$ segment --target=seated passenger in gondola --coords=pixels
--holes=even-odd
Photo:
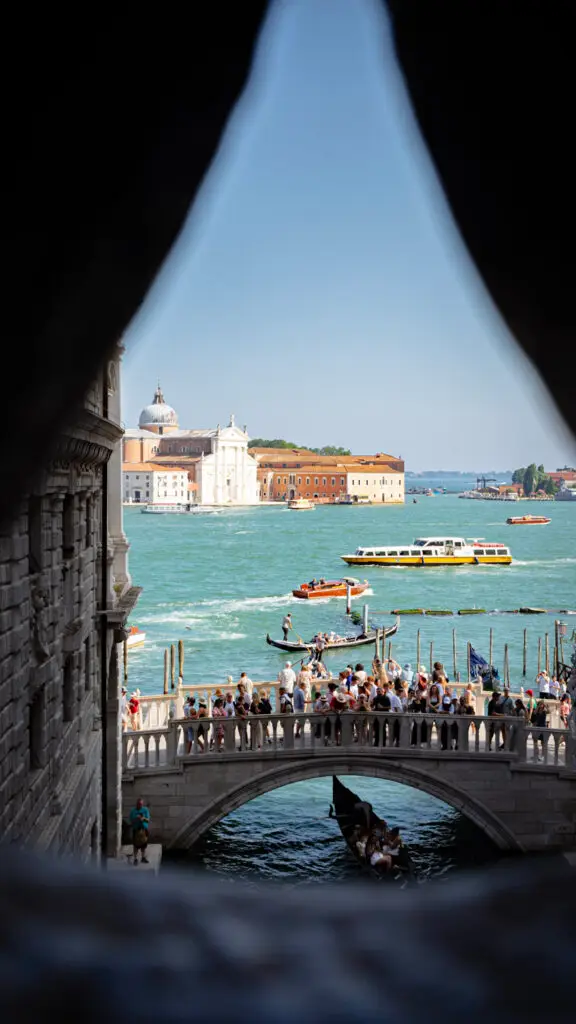
[[[313,578],[308,584],[309,589],[314,590],[317,584],[317,582],[315,578]]]
[[[400,853],[402,845],[402,840],[400,834],[400,828],[397,826],[387,831],[385,839],[385,846],[391,857],[396,858]]]
[[[371,867],[379,871],[386,871],[390,869],[392,865],[392,855],[387,851],[387,847],[383,846],[381,838],[372,832],[367,842],[365,856]]]

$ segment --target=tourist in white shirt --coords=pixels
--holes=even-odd
[[[223,709],[227,718],[235,717],[235,707],[233,699],[233,694],[229,691],[225,696],[225,700]]]
[[[402,713],[404,709],[401,701],[397,694],[390,688],[387,693],[390,701],[391,711],[397,713]]]
[[[252,697],[253,689],[253,681],[248,677],[246,672],[242,672],[239,681],[239,685],[242,685],[249,696]]]
[[[537,677],[536,682],[539,688],[539,693],[540,699],[548,699],[550,696],[550,681],[548,676],[546,672],[542,671]]]
[[[367,679],[367,674],[365,670],[363,665],[359,663],[356,665],[354,674],[357,678],[358,682],[364,683]]]
[[[288,660],[283,668],[278,675],[278,682],[291,694],[296,681],[296,675],[292,668],[292,663]]]
[[[558,681],[555,676],[551,676],[553,677],[549,680],[549,687],[550,697],[553,699],[558,699],[560,689],[560,685]]]
[[[414,672],[412,671],[411,664],[407,663],[404,667],[401,674],[401,679],[405,682],[410,686],[412,684],[414,677]]]

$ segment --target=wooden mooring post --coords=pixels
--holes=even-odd
[[[537,674],[539,675],[541,671],[542,644],[542,639],[540,636],[538,639],[538,644],[537,667]]]
[[[471,645],[469,641],[467,643],[467,680],[469,681],[471,677]]]
[[[432,640],[430,643],[429,654],[429,670],[431,675],[433,671],[433,660],[434,656],[433,653],[433,649],[434,645]]]
[[[346,614],[349,615],[351,614],[351,607],[352,593],[351,586],[348,582],[346,585]]]
[[[545,670],[548,675],[550,670],[549,649],[549,635],[547,632],[545,635]]]
[[[184,645],[182,640],[178,640],[178,685],[181,686],[183,682],[184,656]]]
[[[170,685],[172,690],[176,689],[175,688],[175,645],[171,643],[170,648]]]
[[[504,659],[503,672],[504,686],[509,687],[509,651],[508,644],[504,644]]]
[[[493,628],[490,628],[489,635],[489,665],[492,669],[493,661]]]
[[[453,629],[452,634],[453,661],[453,675],[456,680],[457,674],[457,650],[456,633],[456,629]]]
[[[523,677],[526,677],[527,671],[527,630],[525,627],[523,634]]]
[[[420,629],[417,630],[416,647],[416,671],[419,672],[419,668],[421,660],[421,640]]]
[[[128,678],[128,648],[127,639],[125,639],[123,643],[123,673],[124,685],[127,686]]]
[[[163,690],[164,694],[168,694],[169,690],[169,658],[168,649],[165,649],[164,654],[164,675]]]

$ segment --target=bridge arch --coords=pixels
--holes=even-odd
[[[522,851],[523,847],[515,835],[482,801],[454,783],[416,768],[375,757],[364,756],[356,761],[352,758],[344,763],[341,758],[326,758],[284,763],[243,782],[217,798],[202,812],[191,817],[169,843],[169,848],[190,849],[203,833],[229,814],[254,798],[294,782],[334,775],[356,775],[392,781],[419,790],[437,798],[460,812],[477,825],[502,851]]]

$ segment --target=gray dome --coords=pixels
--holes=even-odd
[[[156,426],[178,426],[178,418],[174,409],[165,403],[163,395],[159,384],[154,396],[152,404],[148,405],[141,411],[139,419],[139,427]]]

